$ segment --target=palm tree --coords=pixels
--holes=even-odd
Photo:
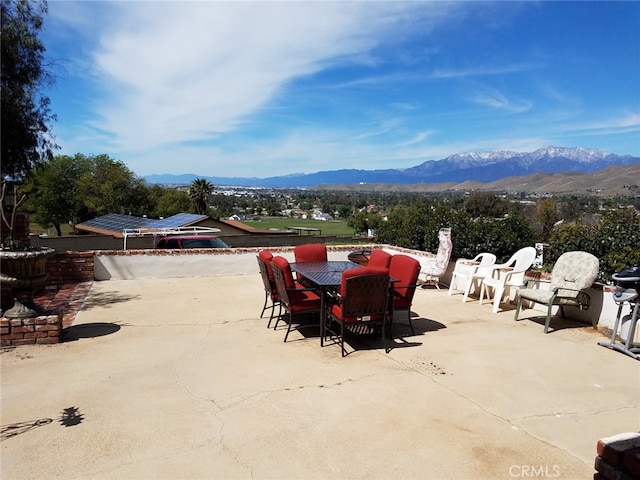
[[[213,190],[214,186],[210,182],[203,178],[198,178],[193,180],[189,188],[189,196],[192,202],[195,204],[196,212],[202,215],[206,214],[208,205],[208,199]]]

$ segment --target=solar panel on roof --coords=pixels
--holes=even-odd
[[[152,224],[146,227],[151,228],[165,229],[182,227],[193,223],[203,219],[207,218],[207,215],[203,215],[184,213],[179,213],[165,219],[159,220],[154,220]]]
[[[126,230],[151,229],[164,230],[175,229],[188,226],[208,217],[203,215],[184,213],[179,213],[168,218],[159,220],[120,214],[109,214],[81,223],[78,227],[86,227],[120,234]]]
[[[82,226],[90,227],[115,232],[121,232],[126,229],[131,229],[148,228],[148,224],[152,221],[150,219],[120,214],[108,214],[82,223]]]

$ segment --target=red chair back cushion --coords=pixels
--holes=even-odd
[[[343,272],[342,277],[340,291],[340,295],[346,295],[346,282],[349,278],[360,275],[371,274],[376,274],[389,275],[389,269],[383,267],[379,267],[365,266],[367,267],[362,267],[350,269]]]
[[[391,260],[392,255],[387,252],[383,250],[373,250],[369,257],[368,266],[375,267],[381,267],[388,268]]]
[[[412,300],[416,287],[415,287],[420,269],[420,264],[418,260],[406,255],[399,254],[392,256],[389,269],[389,275],[398,280],[394,285],[394,290],[399,295],[394,295],[394,306],[398,307],[403,306],[409,306]]]
[[[273,256],[272,263],[282,270],[285,282],[286,289],[290,289],[296,288],[295,281],[294,281],[290,265],[287,259],[281,256]]]
[[[268,250],[261,250],[258,255],[264,262],[266,265],[268,274],[270,279],[274,278],[273,277],[273,273],[271,265],[271,260],[272,262],[273,257],[272,253]]]
[[[294,248],[294,253],[295,261],[301,263],[308,262],[323,261],[327,261],[327,249],[325,244],[305,244],[303,245],[299,245]]]

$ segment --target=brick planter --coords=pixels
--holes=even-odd
[[[605,438],[599,440],[597,444],[597,456],[595,462],[595,469],[597,472],[593,478],[597,480],[631,480],[640,478],[640,433],[632,432],[628,432]]]
[[[59,342],[62,333],[63,323],[63,314],[61,312],[50,315],[45,315],[34,317],[14,319],[0,318],[0,343],[2,347],[35,344],[54,344]]]
[[[94,269],[93,252],[60,252],[53,256],[46,265],[47,280],[45,284],[37,294],[36,303],[42,306],[47,313],[42,315],[16,319],[0,317],[0,347],[7,347],[23,345],[52,344],[60,342],[63,336],[63,330],[71,325],[79,308],[91,285]],[[6,308],[13,304],[11,288],[2,288],[2,306]]]

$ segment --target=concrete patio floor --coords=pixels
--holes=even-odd
[[[596,344],[605,337],[591,329],[568,322],[551,324],[566,327],[544,336],[541,311],[525,310],[522,321],[513,322],[513,308],[493,315],[490,304],[461,303],[461,295],[448,296],[446,290],[422,289],[416,292],[414,305],[416,336],[406,327],[396,326],[392,351],[385,355],[379,340],[363,339],[350,345],[351,354],[341,359],[339,345],[320,347],[317,332],[293,333],[285,345],[283,328],[268,330],[267,319],[258,318],[264,296],[259,275],[133,280],[95,282],[69,333],[75,340],[56,345],[19,347],[1,353],[2,479],[138,479],[157,478],[178,479],[313,478],[322,479],[437,479],[592,478],[597,439],[640,428],[640,362]]]

